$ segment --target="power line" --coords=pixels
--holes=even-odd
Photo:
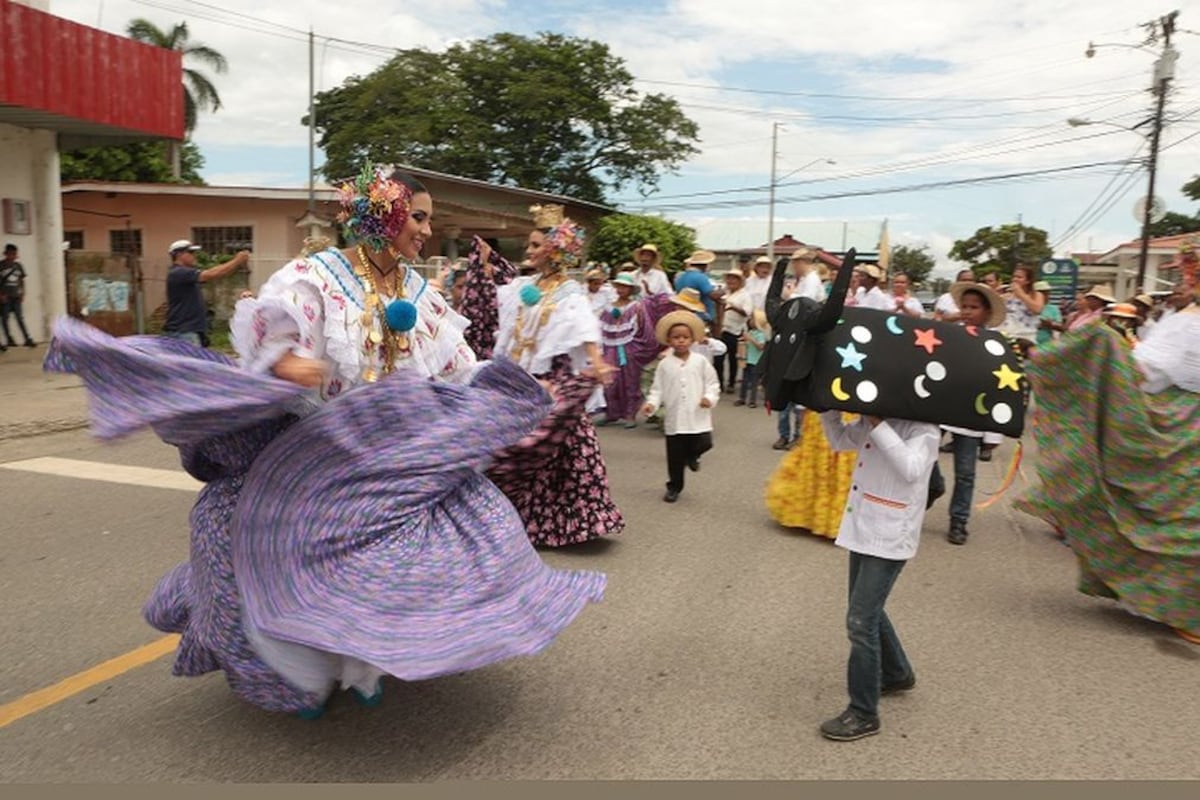
[[[1113,166],[1124,166],[1130,162],[1123,160],[1115,160],[1016,172],[997,175],[929,182],[904,186],[867,189],[780,199],[776,199],[776,204],[792,204],[808,202],[911,192],[953,187],[975,185],[1026,178],[1035,178]],[[681,204],[665,206],[655,210],[694,210],[716,208],[739,207],[747,204],[742,201],[722,201],[724,202],[693,204]]]
[[[1106,97],[1122,93],[1122,90],[1084,94],[1064,95],[1001,96],[976,98],[964,97],[914,97],[885,95],[865,95],[758,89],[743,87],[729,87],[712,84],[705,84],[635,78],[635,82],[654,85],[661,85],[736,93],[771,96],[800,97],[820,99],[851,100],[881,102],[936,102],[969,103],[1022,102],[1038,99],[1076,99],[1090,97]]]

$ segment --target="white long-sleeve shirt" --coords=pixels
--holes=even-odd
[[[707,359],[691,352],[686,360],[678,358],[673,352],[662,359],[657,368],[651,388],[645,402],[654,409],[664,408],[664,434],[669,435],[710,432],[713,428],[711,406],[715,406],[720,397],[720,381],[713,364]],[[701,408],[700,401],[705,398],[710,401],[710,408]]]
[[[938,427],[930,423],[901,420],[886,420],[872,428],[864,417],[851,424],[843,423],[840,411],[821,413],[822,424],[832,450],[858,450],[858,458],[851,480],[851,488],[835,544],[853,552],[894,560],[908,560],[916,554],[927,499],[930,475],[937,458],[940,435]]]
[[[672,294],[674,291],[669,278],[665,272],[658,268],[652,268],[648,270],[639,269],[633,273],[642,291],[644,296],[659,294]]]

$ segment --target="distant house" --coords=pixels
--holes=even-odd
[[[3,208],[3,227],[0,242],[15,244],[27,273],[24,314],[32,338],[44,342],[54,319],[67,312],[68,283],[63,268],[59,153],[83,147],[153,140],[181,140],[184,135],[181,55],[177,52],[144,44],[48,14],[48,3],[0,0],[0,204]],[[115,305],[125,304],[128,296],[116,291],[113,295]]]
[[[165,301],[165,277],[171,262],[166,248],[176,239],[189,238],[212,256],[224,256],[245,248],[252,250],[248,287],[255,290],[278,268],[297,255],[310,235],[323,236],[336,245],[335,216],[339,208],[332,186],[316,187],[311,210],[307,188],[269,188],[97,182],[72,182],[62,185],[63,233],[72,250],[109,254],[129,254],[136,257],[141,274],[143,305],[147,317]],[[612,209],[562,196],[418,169],[405,168],[429,189],[434,198],[433,237],[425,246],[426,261],[451,261],[467,254],[472,236],[498,239],[501,251],[516,261],[523,257],[525,239],[533,228],[529,205],[554,203],[564,205],[566,214],[588,229]]]
[[[824,255],[821,259],[834,266],[841,263],[841,258],[848,249],[855,248],[860,262],[872,262],[877,261],[882,222],[853,222],[823,221],[803,222],[789,221],[786,228],[789,232],[775,239],[775,257],[788,256],[800,245],[820,250]],[[714,272],[721,272],[736,265],[739,259],[746,257],[753,259],[768,253],[765,221],[715,220],[695,226],[696,236],[699,246],[714,252],[719,258],[710,269]]]
[[[1180,252],[1183,245],[1197,236],[1193,233],[1154,238],[1148,241],[1147,261],[1145,275],[1146,287],[1151,291],[1170,289],[1180,278]],[[1136,286],[1141,247],[1141,239],[1136,239],[1121,244],[1107,252],[1095,256],[1097,263],[1115,265],[1112,275],[1112,284],[1117,297],[1121,299],[1131,297],[1141,289]]]

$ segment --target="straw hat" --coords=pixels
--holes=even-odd
[[[1032,290],[1040,292],[1051,292],[1052,288],[1051,284],[1045,281],[1035,281],[1032,286]]]
[[[768,333],[770,328],[765,311],[761,309],[755,309],[752,316],[753,324],[755,329]]]
[[[709,265],[718,258],[714,252],[706,250],[697,250],[689,257],[686,263],[689,265],[697,264],[698,265]]]
[[[586,273],[585,280],[589,282],[597,280],[602,281],[606,280],[607,276],[603,270],[597,269],[592,269]]]
[[[854,270],[865,274],[878,282],[883,280],[885,276],[881,268],[874,264],[864,263],[855,265]]]
[[[802,260],[805,261],[813,262],[817,259],[816,252],[806,247],[801,247],[792,252],[790,259],[792,261]]]
[[[1153,298],[1150,295],[1142,293],[1144,294],[1139,294],[1134,297],[1134,302],[1141,304],[1147,308],[1152,308],[1154,304]]]
[[[616,285],[623,285],[631,287],[636,295],[641,289],[636,278],[632,272],[622,272],[612,279],[611,284]]]
[[[1132,303],[1111,303],[1102,313],[1106,316],[1133,319],[1138,319],[1138,314],[1136,308]]]
[[[1117,302],[1110,285],[1102,284],[1094,287],[1085,294],[1085,297],[1094,297],[1109,304]]]
[[[961,308],[963,295],[968,291],[976,292],[986,298],[990,311],[990,316],[985,326],[991,328],[999,327],[1006,318],[1005,300],[994,290],[982,283],[964,281],[952,284],[949,291],[956,305]]]
[[[707,337],[704,325],[695,314],[685,311],[674,311],[663,316],[656,325],[655,331],[658,342],[664,345],[668,344],[668,335],[671,328],[681,324],[688,326],[691,330],[695,341],[699,341]]]
[[[694,288],[689,287],[683,289],[671,297],[671,302],[677,305],[696,313],[705,313],[707,309],[698,290]]]
[[[762,264],[773,265],[773,262],[771,258],[765,255],[762,255],[757,258],[754,263],[757,264]]]
[[[727,271],[723,274],[721,279],[725,281],[732,277],[744,283],[746,279],[744,275],[737,269]]]

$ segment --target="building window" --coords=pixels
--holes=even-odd
[[[84,231],[80,230],[64,231],[64,238],[70,250],[84,250]]]
[[[201,247],[206,254],[213,256],[233,254],[241,250],[253,250],[253,231],[251,226],[226,226],[224,227],[192,227],[192,242]]]
[[[110,252],[117,254],[131,254],[141,257],[142,253],[142,231],[137,229],[110,230]]]

